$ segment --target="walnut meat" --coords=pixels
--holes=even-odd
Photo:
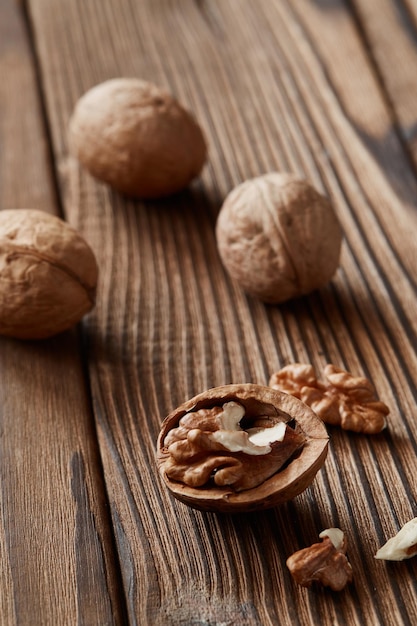
[[[286,366],[271,376],[269,383],[271,387],[293,395],[309,405],[319,417],[328,424],[339,425],[344,429],[367,434],[376,434],[382,431],[386,426],[386,417],[389,413],[388,407],[382,402],[377,399],[373,385],[368,379],[360,376],[354,376],[350,373],[331,364],[327,364],[324,369],[325,382],[318,381],[314,368],[309,364],[295,363]]]
[[[0,334],[23,339],[36,339],[45,338],[66,330],[78,322],[94,305],[98,271],[94,254],[84,239],[64,221],[43,211],[27,209],[0,210]]]
[[[236,512],[268,508],[294,497],[309,485],[325,460],[327,452],[328,437],[324,425],[309,408],[294,397],[259,385],[243,384],[239,385],[227,385],[209,390],[184,403],[164,420],[158,440],[157,455],[160,472],[163,480],[174,496],[192,507],[207,510]]]
[[[403,526],[395,536],[390,538],[377,552],[375,556],[376,559],[395,561],[400,561],[411,558],[417,555],[417,518],[413,518]]]
[[[322,543],[317,543],[298,551],[289,557],[286,563],[296,583],[305,587],[309,587],[315,582],[328,587],[335,591],[341,591],[353,578],[352,568],[346,557],[347,542],[342,531],[337,528],[331,528],[321,532],[319,536],[322,540]]]
[[[216,236],[220,256],[225,267],[233,279],[237,281],[246,292],[268,303],[277,303],[306,294],[326,284],[332,277],[339,264],[342,235],[341,228],[330,202],[313,188],[307,181],[292,174],[284,173],[270,173],[245,182],[234,189],[227,197],[219,213],[216,226]]]
[[[229,486],[236,491],[240,491],[258,486],[282,467],[282,466],[306,440],[302,433],[294,430],[282,420],[276,422],[269,417],[256,417],[250,427],[245,429],[239,424],[245,416],[244,406],[232,400],[210,409],[205,408],[187,413],[180,419],[178,427],[171,430],[165,439],[164,444],[169,454],[164,467],[165,474],[171,479],[177,480],[194,487],[208,486],[211,481],[218,486]]]
[[[148,198],[156,198],[175,193],[186,187],[190,181],[200,173],[206,159],[206,143],[200,127],[191,114],[186,110],[168,93],[151,83],[133,78],[117,78],[97,85],[82,96],[76,105],[69,126],[69,140],[71,150],[85,168],[95,177],[107,183],[115,189],[129,196]]]

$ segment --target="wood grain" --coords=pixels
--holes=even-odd
[[[47,341],[26,342],[2,338],[0,344],[0,624],[7,626],[30,624],[121,624],[122,615],[113,547],[99,457],[83,365],[80,357],[78,333],[73,331]],[[38,94],[35,69],[23,16],[11,0],[0,0],[0,173],[0,208],[30,207],[56,212],[58,208],[49,161],[49,152]]]
[[[352,0],[359,21],[364,38],[368,45],[374,60],[376,71],[387,95],[388,102],[392,108],[394,119],[402,137],[404,144],[408,149],[415,166],[417,162],[417,117],[415,104],[417,89],[417,82],[414,70],[417,62],[417,4],[412,0],[387,0],[366,2],[366,0]]]
[[[417,608],[415,561],[387,565],[374,559],[377,548],[415,514],[417,431],[413,416],[416,399],[415,238],[416,181],[384,92],[348,4],[341,1],[242,1],[95,0],[82,1],[30,0],[29,5],[61,195],[67,218],[85,234],[97,253],[101,270],[98,305],[85,326],[93,407],[130,623],[139,624],[411,624]],[[310,361],[320,370],[327,361],[368,376],[392,411],[387,432],[372,438],[332,430],[329,458],[312,487],[290,503],[263,513],[233,516],[198,513],[172,500],[158,481],[154,447],[162,418],[179,403],[208,387],[231,382],[266,382],[274,370],[292,361]],[[341,266],[330,286],[310,296],[278,307],[267,307],[247,296],[227,277],[219,261],[214,238],[215,218],[224,195],[239,181],[275,168],[304,174],[332,198],[345,233]],[[117,75],[144,77],[170,89],[200,119],[210,143],[210,159],[202,177],[187,191],[166,201],[146,203],[124,199],[90,178],[68,155],[67,123],[76,99],[93,84]],[[318,532],[332,525],[346,530],[355,583],[339,595],[296,588],[284,564],[288,554],[317,540]]]

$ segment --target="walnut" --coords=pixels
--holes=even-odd
[[[319,537],[323,539],[321,543],[316,543],[306,548],[299,550],[288,558],[286,562],[292,576],[297,584],[305,587],[309,587],[315,582],[328,587],[335,591],[340,591],[349,583],[353,580],[353,575],[352,568],[346,557],[347,542],[342,531],[336,528],[331,528],[321,532]]]
[[[117,78],[97,85],[84,94],[76,104],[69,126],[69,141],[71,150],[85,168],[95,177],[107,183],[115,189],[129,196],[155,198],[175,193],[186,187],[190,181],[200,173],[206,159],[206,143],[200,127],[189,112],[182,107],[171,95],[153,84],[134,78]]]
[[[268,508],[294,497],[309,485],[324,462],[327,452],[328,437],[324,425],[308,407],[292,396],[259,385],[243,384],[217,387],[197,395],[173,411],[163,422],[157,445],[157,456],[160,472],[165,484],[178,499],[195,508],[206,510],[234,512]]]
[[[306,294],[325,285],[332,277],[339,263],[342,235],[341,228],[331,204],[305,180],[293,174],[274,172],[249,180],[238,186],[228,195],[219,213],[216,226],[216,236],[220,257],[230,276],[239,283],[246,292],[268,303],[277,303]]]
[[[406,523],[395,536],[389,539],[376,553],[375,558],[384,560],[399,561],[411,558],[417,554],[417,518],[414,518]]]
[[[45,338],[61,332],[76,324],[94,305],[98,271],[94,254],[81,235],[59,218],[39,210],[23,209],[0,210],[0,334],[23,339],[36,339]]]
[[[291,394],[300,399],[311,407],[316,414],[328,424],[339,425],[344,429],[367,434],[375,434],[380,432],[387,426],[386,417],[389,413],[388,407],[376,398],[375,390],[370,381],[363,377],[355,376],[346,371],[331,364],[326,365],[324,369],[325,383],[317,380],[314,368],[309,364],[294,363],[286,366],[271,376],[269,383],[271,387]]]

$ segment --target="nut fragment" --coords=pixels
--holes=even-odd
[[[76,324],[94,305],[98,270],[94,254],[83,238],[65,222],[58,218],[42,211],[29,209],[10,209],[0,211],[0,334],[25,339],[36,339],[45,338],[61,332]]]
[[[148,198],[162,197],[177,192],[186,187],[191,180],[200,173],[206,158],[206,144],[201,129],[190,113],[183,108],[171,95],[153,84],[134,78],[117,78],[97,85],[84,94],[77,103],[70,121],[69,132],[70,147],[75,156],[93,176],[107,183],[117,190],[127,195]]]
[[[286,562],[288,568],[296,583],[305,587],[309,587],[315,582],[328,587],[335,591],[341,591],[353,578],[352,568],[346,556],[347,542],[341,529],[332,528],[321,532],[319,537],[323,539],[321,543],[316,543],[308,547],[298,551],[289,557]]]
[[[229,193],[219,213],[216,228],[217,243],[222,262],[232,278],[238,282],[246,292],[268,303],[278,303],[310,292],[325,285],[332,277],[339,263],[342,235],[342,231],[330,202],[313,188],[309,182],[293,174],[273,172],[244,182]]]
[[[171,413],[163,422],[157,445],[158,462],[162,478],[175,497],[189,505],[203,510],[238,511],[268,508],[294,497],[308,486],[323,463],[327,453],[328,438],[323,424],[308,407],[295,398],[260,385],[244,384],[226,386],[211,389],[193,398]]]
[[[414,518],[406,523],[395,536],[389,539],[377,552],[375,556],[376,559],[399,561],[414,557],[417,553],[417,518]]]
[[[329,364],[325,366],[324,371],[326,382],[320,382],[317,378],[313,367],[309,364],[295,363],[286,366],[271,376],[269,383],[271,387],[291,394],[308,404],[321,419],[328,424],[339,425],[344,429],[367,434],[375,434],[381,432],[386,426],[386,420],[389,410],[385,404],[377,399],[374,388],[370,381],[363,377],[354,376],[348,372]]]

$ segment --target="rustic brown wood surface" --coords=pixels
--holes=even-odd
[[[417,608],[417,559],[392,564],[373,559],[377,549],[417,512],[416,332],[417,186],[414,133],[417,106],[416,5],[410,0],[171,0],[26,0],[26,10],[10,0],[0,0],[0,208],[31,206],[63,214],[91,243],[100,264],[97,306],[77,330],[43,343],[1,340],[0,420],[1,516],[0,528],[1,624],[58,624],[219,625],[414,624]],[[387,430],[375,437],[330,429],[329,457],[312,486],[291,502],[265,512],[234,515],[201,513],[171,499],[156,474],[155,445],[162,418],[184,400],[209,387],[235,382],[267,382],[271,373],[292,361],[312,362],[320,372],[327,361],[370,378],[391,410]],[[329,286],[307,297],[278,306],[267,306],[245,295],[222,269],[214,239],[215,218],[225,195],[242,180],[275,169],[303,174],[332,199],[345,234],[340,268]],[[91,178],[68,154],[67,124],[75,102],[92,85],[115,76],[141,76],[171,90],[199,119],[209,143],[209,161],[201,177],[185,192],[163,201],[143,202],[126,199]],[[284,563],[291,553],[316,541],[320,531],[333,525],[345,530],[355,581],[341,593],[296,587]]]
[[[0,624],[114,624],[122,622],[122,605],[118,585],[119,572],[114,552],[94,423],[84,370],[78,348],[78,333],[73,331],[43,342],[22,342],[2,337],[0,346]],[[0,208],[36,207],[52,213],[58,212],[59,203],[55,194],[45,127],[43,123],[34,62],[23,17],[13,2],[0,1]]]

